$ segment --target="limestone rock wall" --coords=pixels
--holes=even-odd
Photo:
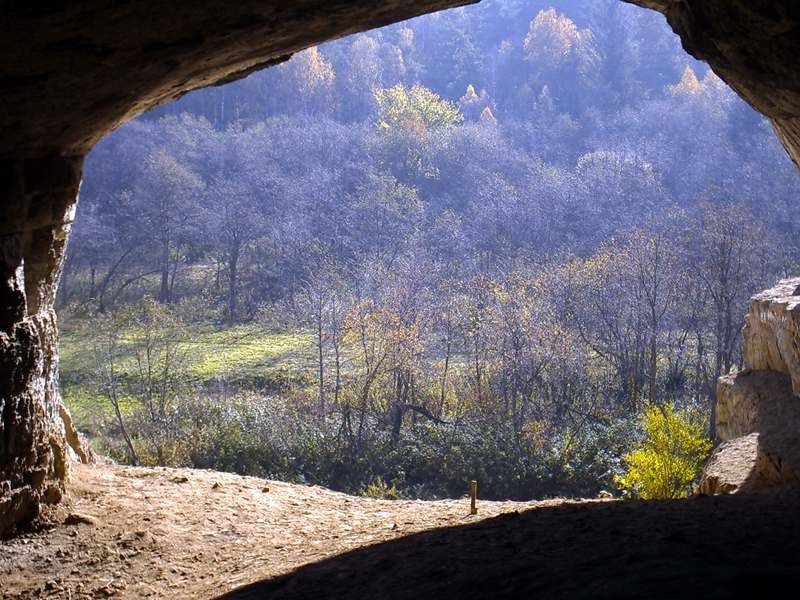
[[[800,278],[781,280],[777,285],[753,297],[745,321],[743,332],[743,355],[745,367],[754,370],[766,370],[784,374],[789,377],[794,394],[800,395]]]
[[[41,504],[60,501],[69,469],[67,444],[63,423],[59,415],[57,325],[53,305],[70,225],[72,221],[81,172],[82,158],[49,157],[45,159],[0,162],[0,192],[4,201],[0,206],[0,536],[10,533],[17,525],[35,517]]]
[[[800,365],[800,278],[782,280],[773,287],[753,297],[745,321],[743,340],[744,371],[721,377],[717,385],[716,431],[723,443],[712,455],[701,479],[700,491],[706,493],[727,493],[777,485],[800,485]]]

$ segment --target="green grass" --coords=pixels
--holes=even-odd
[[[219,378],[241,382],[246,382],[249,378],[262,379],[272,374],[301,373],[315,367],[313,337],[305,332],[280,332],[268,331],[253,325],[243,325],[226,328],[217,328],[210,325],[195,325],[191,332],[191,339],[182,343],[181,354],[185,356],[181,369],[188,378],[206,382]],[[92,371],[93,358],[85,336],[74,331],[61,332],[60,349],[62,379],[69,381],[79,381]],[[134,355],[124,355],[119,368],[124,371],[135,368]],[[128,336],[133,337],[136,332],[129,332]]]
[[[302,383],[314,374],[315,354],[313,335],[302,331],[281,332],[269,331],[255,325],[242,325],[231,327],[216,327],[210,324],[193,325],[189,340],[183,343],[181,354],[185,357],[180,366],[181,374],[186,380],[207,383],[219,380],[244,388],[273,390],[289,383]],[[113,409],[94,383],[95,373],[94,357],[86,335],[79,333],[80,327],[70,327],[60,333],[60,365],[62,394],[79,427],[89,431],[95,430],[96,423],[113,418]],[[136,367],[134,353],[124,354],[117,367],[120,372],[133,371]],[[134,405],[132,400],[122,400],[122,409]],[[134,330],[124,334],[132,339],[137,335]]]
[[[314,369],[314,349],[312,335],[302,332],[266,332],[256,326],[244,326],[222,329],[209,328],[190,343],[191,348],[187,348],[190,359],[189,371],[195,376],[204,381],[219,378],[238,380],[246,380],[248,375],[257,378],[277,372],[302,372]]]

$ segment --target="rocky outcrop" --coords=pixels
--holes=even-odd
[[[792,389],[795,395],[800,395],[800,278],[781,280],[777,285],[753,297],[745,321],[743,332],[743,353],[744,363],[747,368],[755,370],[766,370],[784,374],[790,378]]]
[[[748,371],[720,378],[717,388],[717,434],[724,441],[713,453],[704,470],[698,489],[699,493],[712,494],[742,492],[780,485],[800,485],[800,446],[797,433],[800,429],[800,401],[793,395],[790,380],[786,375],[769,371]]]
[[[78,159],[52,157],[44,160],[12,161],[0,162],[0,184],[4,201],[0,206],[0,378],[0,536],[6,535],[19,524],[35,517],[41,504],[57,502],[61,498],[69,469],[68,454],[64,426],[59,414],[57,327],[53,305],[80,178],[82,161]]]
[[[800,400],[792,393],[791,380],[784,374],[766,370],[756,371],[748,369],[736,374],[727,375],[720,378],[717,384],[717,404],[716,431],[719,438],[726,441],[755,432],[773,432],[780,431],[786,426],[800,428]]]
[[[717,387],[716,433],[724,443],[712,455],[701,479],[700,491],[704,493],[726,493],[750,490],[777,485],[800,485],[800,396],[800,357],[798,323],[800,316],[800,278],[781,280],[776,286],[753,297],[746,317],[743,338],[744,371],[720,377]]]

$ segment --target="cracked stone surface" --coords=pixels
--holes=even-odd
[[[720,377],[716,389],[716,433],[723,442],[714,452],[705,468],[700,484],[700,491],[708,494],[731,493],[778,485],[799,486],[800,480],[800,396],[800,278],[780,280],[775,286],[756,295],[751,299],[743,330],[743,354],[745,370]]]
[[[767,370],[786,375],[790,378],[792,390],[795,395],[800,395],[800,278],[783,279],[773,287],[758,294],[751,299],[749,310],[745,318],[745,326],[743,330],[743,351],[745,367],[754,370]]]

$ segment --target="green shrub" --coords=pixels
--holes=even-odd
[[[367,497],[378,499],[393,500],[397,500],[400,495],[395,485],[393,483],[390,487],[381,477],[377,477],[374,482],[369,485],[362,491],[361,495]]]

